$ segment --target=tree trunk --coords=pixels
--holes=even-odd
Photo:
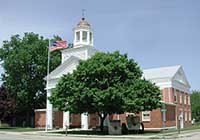
[[[100,118],[100,130],[103,134],[104,128],[104,121],[107,115],[107,113],[101,114],[102,113],[98,113],[98,114]]]

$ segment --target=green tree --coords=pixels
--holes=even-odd
[[[8,90],[8,92],[12,94],[16,101],[16,107],[18,113],[24,111],[29,112],[33,112],[37,108],[44,108],[46,99],[46,93],[44,89],[45,87],[45,82],[43,78],[47,75],[47,70],[48,48],[47,48],[49,40],[42,37],[37,34],[31,33],[25,33],[21,39],[19,35],[15,35],[11,37],[10,41],[4,41],[1,49],[0,47],[0,60],[4,69],[4,74],[2,75],[2,79],[3,83]],[[52,52],[51,54],[51,58],[50,71],[57,67],[60,63],[60,52]],[[61,39],[57,36],[55,36],[54,39]],[[29,116],[26,117],[29,118]]]
[[[1,121],[2,121],[14,112],[15,106],[15,102],[13,98],[12,99],[10,95],[4,86],[1,86],[0,89],[0,127],[1,125]]]
[[[158,108],[160,105],[160,92],[159,88],[150,82],[142,78],[142,72],[140,68],[136,62],[132,59],[128,59],[127,55],[121,55],[118,51],[113,53],[97,53],[92,57],[85,61],[81,61],[76,70],[73,71],[73,73],[65,75],[61,78],[54,91],[50,99],[50,100],[54,106],[63,111],[69,111],[75,113],[82,113],[84,112],[93,113],[97,112],[99,116],[101,121],[100,126],[102,132],[103,130],[103,123],[105,119],[108,114],[128,112],[138,112],[146,110],[150,110]]]
[[[191,95],[191,103],[192,113],[192,117],[195,118],[196,121],[200,121],[200,91],[193,91]]]

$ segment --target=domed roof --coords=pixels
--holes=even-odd
[[[90,24],[84,19],[86,18],[82,18],[81,20],[77,25],[77,26],[82,27],[90,27]]]

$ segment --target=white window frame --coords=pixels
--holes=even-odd
[[[190,105],[190,95],[188,95],[188,105]]]
[[[142,112],[142,121],[151,121],[151,114],[150,111],[144,111]],[[148,115],[148,116],[144,116],[144,115]],[[149,116],[149,117],[148,116]]]
[[[83,42],[87,42],[87,38],[89,37],[87,36],[87,31],[82,31],[82,40]],[[84,35],[86,35],[84,36]],[[84,34],[85,33],[85,34]]]
[[[77,31],[76,34],[76,42],[80,42],[81,37],[80,32],[81,31]]]
[[[189,120],[188,119],[187,114],[188,114],[186,109],[185,114],[185,121]]]
[[[186,100],[187,96],[186,95],[182,95],[184,96],[184,104],[188,103],[186,102],[187,98]]]
[[[191,120],[191,111],[189,109],[188,114],[189,112],[189,118],[188,118],[190,122]]]
[[[177,93],[175,88],[174,91],[174,102],[177,102]]]

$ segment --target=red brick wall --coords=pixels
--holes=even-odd
[[[97,113],[93,114],[89,114],[89,128],[96,128],[99,124],[99,117]]]
[[[156,110],[152,110],[150,113],[150,121],[143,121],[145,129],[146,128],[162,128],[163,126],[163,117],[162,113],[160,109],[154,109]],[[166,104],[165,107],[166,105],[166,109],[167,111],[165,113],[166,119],[165,123],[165,127],[171,127],[176,126],[176,115],[175,117],[176,112],[176,108],[175,106]],[[142,113],[138,114],[140,115],[140,119],[142,122]]]
[[[80,114],[76,114],[70,113],[70,127],[73,128],[81,128],[81,115]]]
[[[39,111],[41,112],[38,111],[36,112],[35,113],[35,127],[42,128],[44,128],[46,124],[45,125],[46,119],[46,112],[44,111]]]
[[[187,97],[190,97],[190,94],[183,91],[178,90],[174,88],[164,88],[162,91],[162,97],[163,97],[162,99],[166,102],[173,103],[177,105],[177,115],[179,116],[181,112],[180,110],[183,110],[183,116],[185,119],[185,111],[187,115],[187,119],[186,122],[184,118],[184,126],[187,127],[192,125],[191,122],[191,120],[189,120],[189,116],[191,116],[191,105],[190,105],[188,100],[191,99]],[[177,101],[174,100],[174,95],[176,92]],[[184,98],[186,97],[186,104]],[[182,102],[180,101],[182,98]],[[191,118],[192,120],[192,117]]]
[[[63,128],[63,112],[56,111],[55,113],[54,111],[54,117],[53,122],[54,128]]]
[[[46,125],[46,111],[36,111],[35,114],[35,127],[42,128],[44,128]],[[53,127],[58,128],[62,128],[63,126],[62,127],[63,123],[63,112],[55,111],[53,115]]]
[[[160,111],[160,109],[156,109],[156,110],[151,111],[150,116],[150,122],[146,121],[147,122],[143,122],[144,123],[144,127],[147,128],[161,128],[162,126],[162,115]],[[140,120],[142,121],[142,113],[140,113]]]
[[[187,103],[189,103],[189,98],[190,94],[184,92],[173,88],[164,88],[162,91],[162,99],[167,103],[172,103],[176,104],[177,108],[174,106],[165,106],[167,107],[166,118],[166,126],[168,127],[172,126],[176,126],[176,122],[175,122],[174,118],[176,115],[176,111],[179,116],[180,114],[180,110],[183,110],[183,115],[185,119],[185,111],[187,115],[187,120],[184,119],[184,126],[187,127],[192,125],[191,122],[191,120],[189,120],[189,116],[191,116],[191,105]],[[149,122],[144,122],[144,126],[147,128],[161,128],[162,126],[162,114],[160,111],[160,109],[156,109],[151,112],[151,121]],[[36,112],[35,119],[36,128],[37,127],[45,127],[45,122],[46,118],[45,115],[45,111],[39,111],[41,112]],[[79,114],[71,114],[71,126],[74,127],[81,127],[81,115]],[[90,114],[89,117],[89,127],[96,127],[98,124],[99,126],[99,118],[97,114]],[[56,112],[54,116],[54,126],[57,126],[62,127],[63,115],[60,111],[60,113]],[[110,115],[110,120],[116,120],[120,119],[121,121],[121,123],[126,123],[126,115],[124,114],[116,115],[115,113],[114,115]],[[174,93],[176,91],[177,96],[177,100],[175,103],[174,98]],[[180,94],[182,98],[182,103],[180,103]],[[184,103],[184,97],[186,97],[186,103]],[[140,116],[141,118],[141,114],[140,112]]]

